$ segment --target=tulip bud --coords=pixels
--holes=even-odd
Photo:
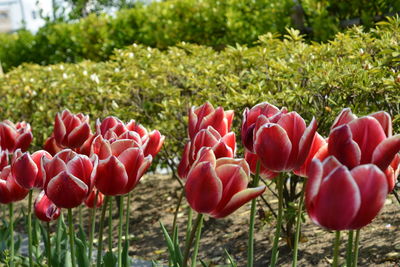
[[[34,212],[37,218],[41,220],[41,221],[48,222],[55,220],[59,217],[61,213],[61,209],[59,208],[46,196],[44,191],[41,191],[34,203]]]

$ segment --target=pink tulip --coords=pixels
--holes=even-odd
[[[23,199],[25,198],[29,191],[18,185],[15,180],[11,172],[11,166],[7,166],[3,168],[3,169],[0,173],[0,203],[5,204],[18,201]]]
[[[295,112],[289,112],[291,113],[282,114],[276,123],[272,123],[264,116],[259,116],[256,122],[254,141],[254,149],[265,168],[275,172],[290,171],[297,169],[304,163],[310,150],[317,126],[315,119],[314,118],[307,128],[305,122],[301,116]]]
[[[64,110],[61,114],[59,113],[56,114],[54,128],[54,136],[56,141],[59,146],[70,148],[77,148],[83,145],[83,144],[89,137],[91,133],[89,122],[89,117],[84,115],[80,113],[76,115],[72,114],[69,110]]]
[[[54,204],[45,194],[45,191],[41,191],[34,203],[34,212],[37,218],[41,220],[41,221],[48,222],[55,220],[59,217],[61,213],[61,209]]]
[[[241,129],[242,142],[246,149],[251,152],[254,153],[253,143],[254,139],[254,130],[256,123],[257,119],[261,116],[265,117],[266,121],[268,121],[272,123],[276,123],[283,114],[287,113],[286,108],[282,108],[280,111],[277,107],[266,102],[258,104],[251,108],[252,109],[246,108],[243,113],[242,131]]]
[[[15,124],[10,121],[6,120],[0,123],[0,145],[3,150],[7,150],[9,153],[13,153],[16,149],[20,148],[23,152],[27,150],[31,143],[33,139],[33,134],[32,136],[31,128],[29,124],[25,122],[19,122]]]
[[[388,193],[387,189],[388,185],[385,174],[376,165],[370,164],[359,165],[351,170],[340,163],[335,157],[331,156],[322,162],[317,159],[313,160],[310,166],[308,174],[308,180],[306,188],[306,207],[309,215],[313,222],[323,227],[333,230],[359,229],[370,223],[376,216],[383,206]]]
[[[223,137],[230,131],[234,114],[233,110],[225,111],[221,106],[216,109],[208,102],[207,102],[199,107],[194,107],[194,106],[189,109],[189,134],[190,140],[193,140],[196,135],[200,130],[205,129],[211,126]]]
[[[247,188],[249,181],[250,172],[249,167],[244,159],[240,159],[224,158],[216,159],[212,148],[203,148],[199,153],[199,155],[188,175],[185,187],[186,195],[188,202],[193,209],[200,213],[208,214],[215,218],[220,218],[225,217],[232,213],[247,202],[260,195],[265,191],[265,186],[253,188]]]
[[[112,143],[100,136],[97,136],[93,142],[92,151],[99,156],[99,162],[95,172],[96,188],[102,193],[107,196],[114,195],[121,195],[129,193],[137,184],[142,176],[150,166],[152,161],[152,155],[145,156],[141,147],[137,147],[135,141],[127,139],[119,140]]]
[[[49,153],[43,150],[36,151],[31,156],[29,152],[22,153],[19,148],[14,154],[14,158],[12,162],[11,167],[12,173],[15,178],[16,182],[22,187],[28,190],[35,188],[43,189],[45,182],[45,178],[43,174],[42,156],[50,160],[52,157]]]
[[[193,163],[197,157],[198,153],[202,148],[207,147],[211,147],[216,157],[216,158],[229,157],[234,157],[236,150],[236,138],[234,133],[232,132],[227,133],[223,138],[213,127],[209,126],[205,129],[203,129],[198,132],[192,141],[189,142],[185,147],[182,159],[178,167],[178,173],[182,179],[184,179],[192,166]]]
[[[46,183],[45,190],[47,197],[57,206],[63,208],[73,208],[79,206],[87,197],[93,186],[93,177],[92,172],[96,163],[96,158],[91,160],[87,156],[78,154],[69,149],[65,149],[56,154],[53,159],[48,160],[44,157],[42,158],[44,166]]]
[[[312,143],[311,148],[305,161],[302,166],[298,169],[294,170],[294,174],[299,175],[297,176],[307,177],[307,172],[313,158],[316,158],[322,160],[327,157],[327,143],[325,139],[320,135],[316,132],[313,139]]]

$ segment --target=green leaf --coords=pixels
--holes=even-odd
[[[85,243],[81,241],[81,239],[77,237],[75,238],[76,252],[76,259],[79,267],[88,267],[90,266],[90,262],[88,258],[87,249],[87,247]]]
[[[104,254],[103,259],[103,267],[115,267],[117,263],[118,259],[116,255],[115,256],[113,252],[108,251]]]

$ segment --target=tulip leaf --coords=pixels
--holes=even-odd
[[[75,239],[76,251],[76,259],[78,263],[78,266],[82,267],[86,267],[90,266],[90,263],[88,257],[87,251],[87,247],[86,245],[80,238],[76,237]]]
[[[63,267],[72,267],[71,256],[71,255],[70,251],[66,251],[66,253],[64,255],[64,263]]]
[[[117,263],[117,257],[111,252],[109,251],[105,253],[103,257],[103,266],[106,267],[115,267]]]
[[[128,240],[125,240],[122,252],[122,266],[125,267],[130,267],[130,263],[129,250],[129,244]]]
[[[179,266],[177,260],[177,256],[175,251],[175,247],[170,236],[164,226],[162,222],[160,220],[160,225],[166,241],[169,253],[173,263],[173,266]]]
[[[227,250],[225,249],[224,248],[225,253],[227,256],[230,263],[230,266],[233,267],[237,267],[237,265],[235,261],[231,256]]]

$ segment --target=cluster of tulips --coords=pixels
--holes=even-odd
[[[333,266],[337,266],[341,230],[349,230],[346,262],[347,266],[357,266],[358,245],[360,229],[370,223],[383,207],[386,197],[393,189],[400,171],[400,135],[393,135],[391,116],[382,111],[358,118],[348,109],[343,109],[332,125],[328,138],[323,138],[317,131],[317,123],[314,118],[308,126],[302,117],[296,112],[278,108],[268,103],[262,103],[244,111],[241,132],[242,143],[244,147],[244,158],[236,158],[236,136],[231,130],[234,111],[225,111],[222,107],[214,108],[209,102],[199,107],[193,107],[189,109],[188,138],[177,172],[184,183],[183,192],[190,206],[184,250],[182,254],[174,221],[172,239],[162,224],[163,232],[166,238],[170,255],[170,266],[196,266],[204,214],[218,219],[228,216],[251,200],[247,266],[253,266],[254,252],[254,230],[256,207],[256,198],[264,193],[266,185],[259,186],[260,180],[269,179],[275,182],[278,199],[278,211],[275,235],[272,247],[270,266],[277,265],[284,210],[283,205],[283,188],[293,174],[304,178],[298,209],[293,254],[293,266],[297,266],[297,254],[304,198],[307,213],[314,223],[324,228],[336,231]],[[0,122],[0,203],[9,204],[11,225],[13,218],[13,202],[21,200],[29,195],[28,219],[29,253],[30,266],[33,266],[32,248],[31,215],[32,206],[36,215],[40,220],[48,222],[59,218],[62,208],[68,209],[69,235],[72,266],[75,266],[74,231],[72,209],[84,204],[94,210],[102,206],[100,221],[97,263],[99,267],[103,264],[102,253],[104,217],[112,196],[117,196],[119,208],[118,253],[118,267],[124,266],[122,254],[122,232],[123,196],[127,196],[125,241],[129,240],[129,196],[163,145],[164,137],[156,130],[150,132],[133,120],[126,124],[114,117],[107,117],[103,121],[97,120],[95,133],[91,130],[88,116],[64,111],[56,115],[53,134],[47,139],[43,150],[32,153],[26,152],[32,140],[32,134],[29,124],[22,122],[15,125],[8,121]],[[95,217],[92,213],[93,221],[88,259],[92,259],[93,230]],[[34,188],[42,190],[32,205],[32,192]],[[11,263],[14,256],[13,241],[11,237]],[[193,210],[199,214],[193,224]],[[191,248],[194,241],[194,247],[190,261]],[[353,230],[357,231],[353,242]]]

